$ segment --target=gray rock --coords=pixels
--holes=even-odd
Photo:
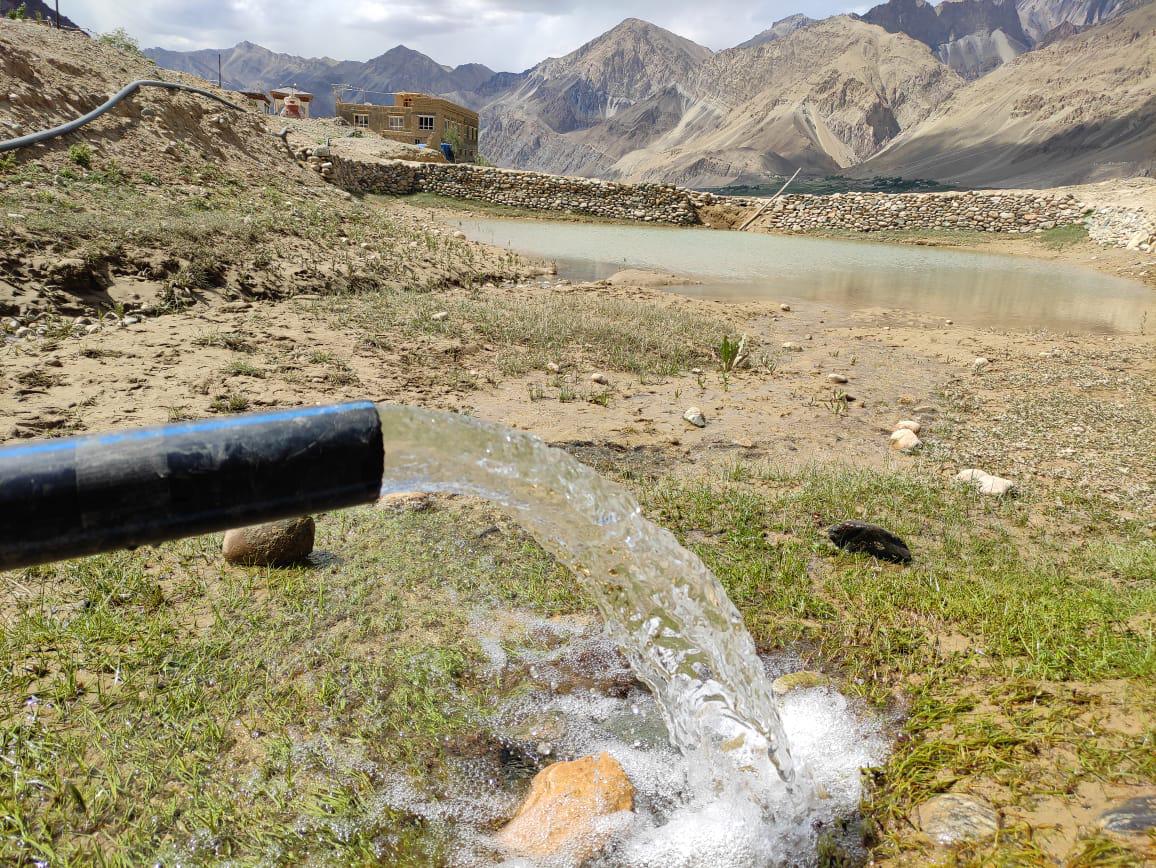
[[[848,382],[848,378],[844,375],[836,373],[832,373],[827,376],[828,381],[834,384],[845,384]]]
[[[441,322],[447,320],[450,314],[446,311],[439,311],[432,314],[431,319],[436,322]]]
[[[225,560],[230,563],[249,566],[286,566],[303,562],[313,550],[315,538],[315,523],[312,517],[303,517],[230,530],[225,535],[222,549]]]
[[[936,843],[945,846],[981,841],[995,835],[999,827],[999,818],[995,810],[987,803],[971,797],[948,793],[931,798],[916,809],[918,827]]]
[[[609,379],[605,373],[599,372],[594,372],[590,378],[591,382],[601,385],[609,385]]]
[[[1104,812],[1098,819],[1098,825],[1106,831],[1124,834],[1146,834],[1156,829],[1156,794],[1132,798]]]
[[[701,409],[696,406],[692,406],[687,409],[683,415],[684,420],[696,427],[701,428],[706,427],[706,419]]]
[[[899,429],[892,433],[890,440],[890,448],[906,453],[912,452],[921,446],[922,442],[918,436],[913,432],[907,429]]]

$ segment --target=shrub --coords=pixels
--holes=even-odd
[[[69,149],[68,158],[70,162],[85,169],[90,169],[92,165],[92,149],[86,144],[80,143],[72,145]]]
[[[141,53],[138,41],[134,38],[122,27],[99,36],[99,41],[103,44],[110,46],[120,51],[131,54],[140,55]]]

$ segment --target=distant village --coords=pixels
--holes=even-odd
[[[351,101],[342,98],[353,90],[339,85],[335,90],[335,113],[338,119],[356,129],[371,131],[395,142],[438,150],[451,162],[476,162],[478,154],[479,118],[478,113],[443,98],[415,92],[378,93],[379,102]],[[267,91],[241,91],[242,95],[256,111],[277,116],[296,119],[308,118],[315,95],[288,85]],[[356,91],[363,99],[370,94],[366,91]]]

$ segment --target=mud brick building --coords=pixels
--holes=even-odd
[[[476,162],[478,151],[479,117],[477,113],[442,98],[414,92],[400,92],[388,96],[384,105],[336,101],[336,114],[355,128],[371,130],[393,141],[439,149],[444,142],[453,147],[455,160],[459,162]]]

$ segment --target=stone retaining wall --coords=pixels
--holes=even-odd
[[[364,162],[340,157],[326,149],[305,149],[297,155],[330,181],[351,192],[405,195],[426,191],[449,197],[544,211],[565,211],[618,219],[681,225],[698,224],[700,208],[726,205],[753,213],[768,200],[720,196],[656,184],[628,184],[458,164],[387,161]],[[1154,251],[1154,236],[1139,237],[1152,223],[1148,214],[1123,214],[1130,209],[1089,209],[1070,194],[1014,193],[999,191],[891,194],[879,193],[845,193],[826,196],[787,194],[770,203],[756,225],[782,233],[837,229],[855,231],[956,229],[1001,233],[1028,233],[1068,225],[1087,224],[1095,241]]]
[[[875,193],[846,193],[827,196],[785,195],[773,201],[757,222],[759,226],[781,231],[806,231],[832,228],[864,232],[911,229],[949,229],[1007,233],[1024,233],[1081,223],[1085,209],[1073,196],[992,191],[895,194]]]
[[[681,225],[699,223],[691,192],[670,186],[649,184],[636,185],[458,164],[424,164],[396,161],[366,163],[333,156],[327,178],[349,191],[403,195],[419,192],[428,192],[450,197],[536,210],[576,212],[610,218]]]

